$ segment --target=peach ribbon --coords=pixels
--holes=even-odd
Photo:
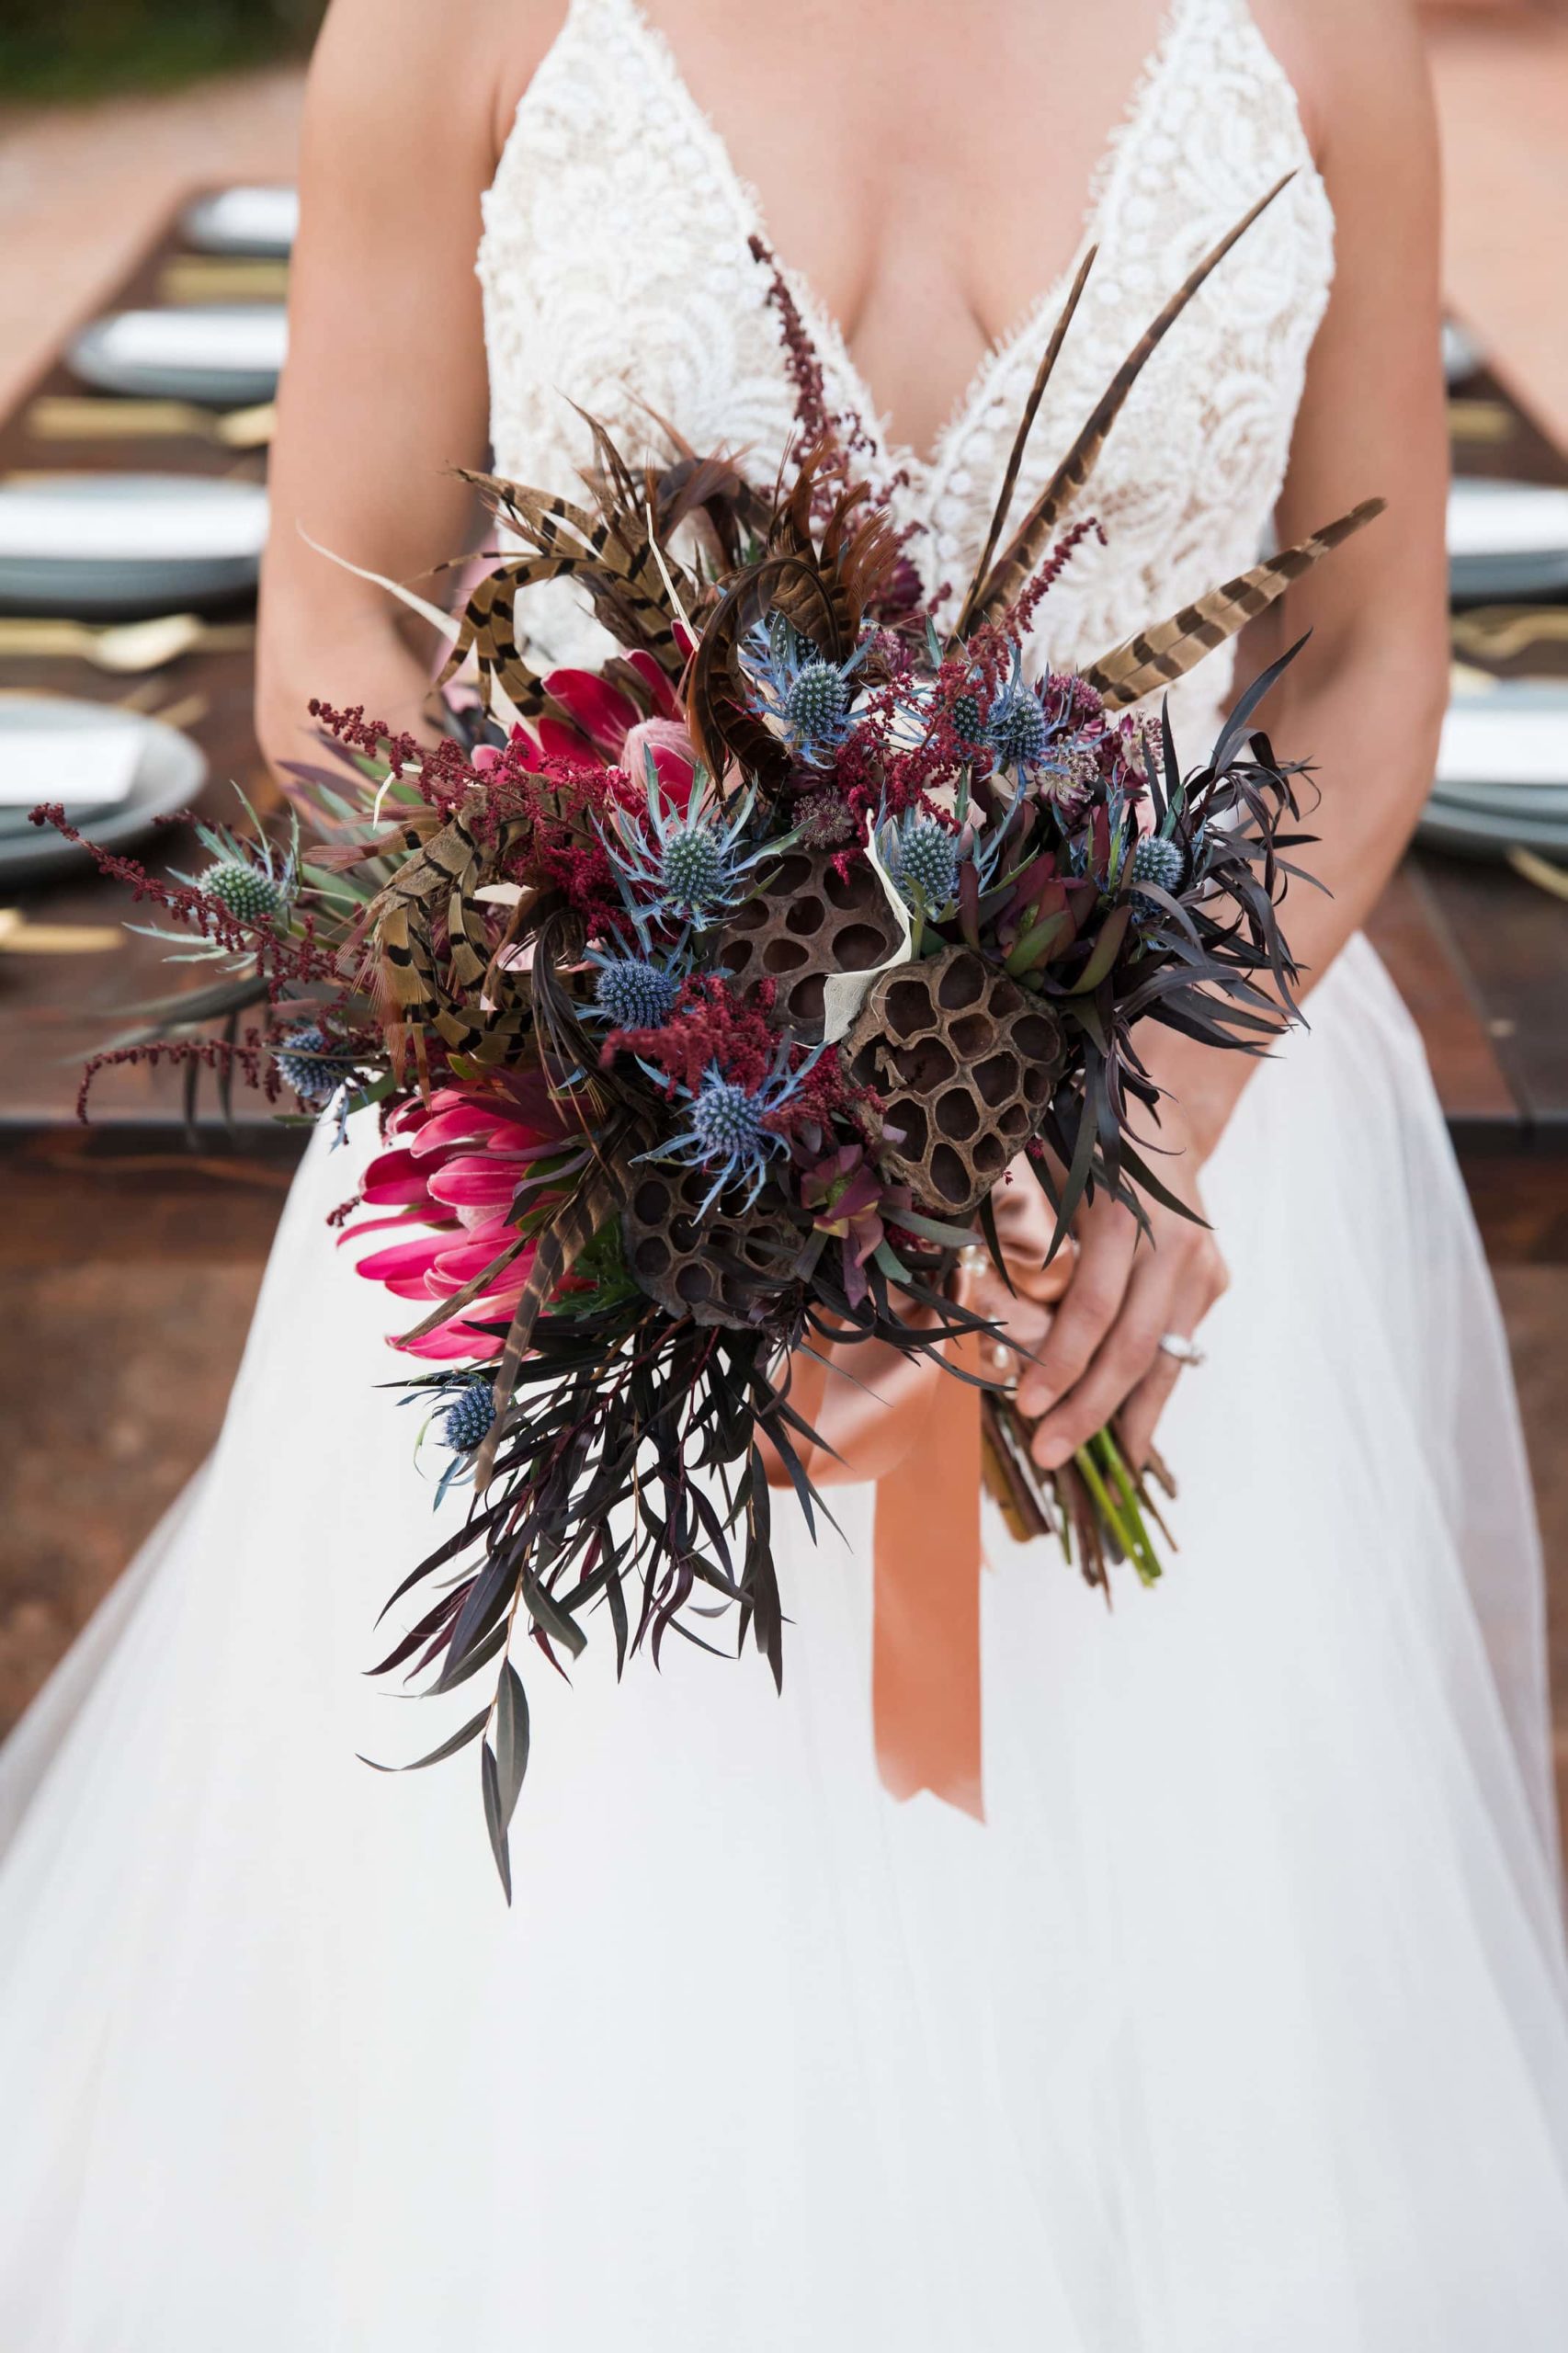
[[[982,1822],[981,1533],[982,1443],[979,1394],[969,1384],[938,1375],[929,1386],[903,1467],[879,1479],[876,1493],[873,1556],[873,1723],[880,1776],[892,1795],[903,1802],[924,1789]],[[974,1343],[949,1343],[952,1360],[974,1370]]]
[[[902,1365],[876,1399],[862,1392],[844,1403],[830,1437],[837,1456],[812,1448],[804,1467],[818,1486],[874,1480],[872,1714],[879,1774],[889,1793],[903,1802],[923,1790],[983,1821],[981,1646],[981,1420],[978,1392],[927,1358]],[[978,1346],[967,1339],[948,1344],[949,1358],[971,1373],[978,1369]],[[771,1483],[790,1484],[779,1465]]]

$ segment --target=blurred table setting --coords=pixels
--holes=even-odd
[[[0,1140],[9,1201],[7,1252],[45,1259],[65,1250],[82,1215],[110,1221],[125,1255],[173,1256],[197,1237],[237,1257],[264,1250],[301,1139],[237,1097],[234,1131],[186,1135],[180,1082],[170,1073],[141,1068],[108,1074],[88,1130],[75,1119],[79,1063],[170,984],[158,943],[119,929],[125,898],[75,847],[27,823],[37,801],[62,800],[81,829],[111,848],[191,808],[211,823],[230,816],[236,784],[263,810],[277,803],[251,733],[255,590],[267,523],[266,461],[287,336],[284,298],[298,209],[293,188],[263,187],[205,190],[183,205],[102,312],[78,328],[0,426]],[[1498,1257],[1568,1259],[1568,456],[1540,433],[1459,323],[1444,335],[1455,475],[1449,514],[1455,682],[1437,772],[1420,835],[1369,927],[1419,1025],[1490,1248]],[[177,870],[196,856],[187,827],[174,826],[163,858]]]

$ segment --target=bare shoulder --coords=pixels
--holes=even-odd
[[[1407,141],[1425,138],[1430,120],[1432,102],[1416,0],[1251,0],[1256,22],[1293,83],[1314,153],[1325,170],[1362,141],[1368,127],[1381,120],[1391,154]]]
[[[562,26],[568,0],[331,0],[312,66],[311,97],[317,109],[355,116],[366,130],[458,138],[463,146],[497,152],[520,96]]]

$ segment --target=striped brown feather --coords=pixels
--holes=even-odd
[[[957,626],[957,636],[967,634],[1012,501],[1021,463],[1041,400],[1051,375],[1063,341],[1098,252],[1093,244],[1085,255],[1048,342],[1022,412],[984,545],[974,572]]]
[[[1052,529],[1088,482],[1112,426],[1149,358],[1212,272],[1246,231],[1296,175],[1291,171],[1268,190],[1193,269],[1128,355],[1047,485],[984,581],[971,611],[971,623],[996,620],[1025,586],[1046,550]]]
[[[550,1297],[593,1235],[620,1206],[621,1186],[608,1168],[601,1167],[585,1181],[539,1238],[528,1279],[517,1302],[493,1385],[494,1419],[475,1460],[473,1481],[475,1495],[483,1495],[493,1472],[517,1378],[539,1317]]]
[[[449,964],[453,982],[466,994],[478,990],[483,984],[489,960],[488,941],[481,908],[472,895],[479,884],[481,869],[477,855],[472,852],[460,875],[454,879],[447,911]]]
[[[1382,512],[1386,502],[1373,497],[1294,546],[1281,551],[1205,595],[1167,620],[1138,634],[1084,670],[1085,680],[1098,690],[1110,709],[1121,708],[1186,675],[1210,651],[1227,641],[1268,608],[1319,561]]]

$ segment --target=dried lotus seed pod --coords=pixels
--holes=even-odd
[[[775,1017],[810,1044],[819,1041],[824,1029],[824,983],[828,973],[865,972],[885,961],[898,948],[903,931],[869,862],[859,858],[841,877],[827,855],[801,850],[786,852],[767,885],[726,920],[719,943],[718,962],[740,993],[747,994],[767,978],[777,984]]]
[[[880,1154],[881,1165],[894,1178],[908,1183],[919,1202],[935,1214],[960,1222],[970,1220],[1007,1165],[1036,1134],[1064,1063],[1062,1033],[1051,1006],[1024,990],[999,967],[964,946],[895,969],[877,979],[846,1045],[854,1076],[881,1095],[888,1130],[903,1132]]]
[[[675,1169],[646,1163],[637,1172],[621,1221],[627,1267],[641,1289],[673,1315],[689,1314],[697,1324],[744,1330],[753,1326],[790,1284],[804,1236],[789,1216],[778,1191],[767,1185],[749,1210],[737,1190],[722,1196],[704,1215],[701,1207],[712,1184],[711,1176],[699,1169]]]

